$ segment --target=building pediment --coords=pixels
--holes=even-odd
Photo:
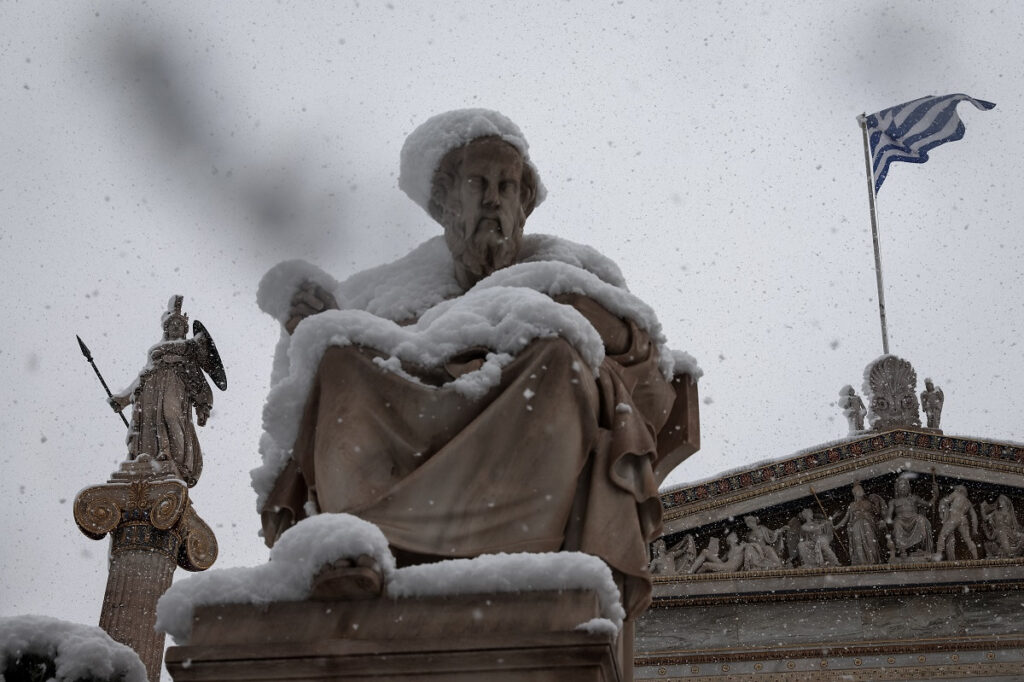
[[[900,428],[846,439],[663,493],[665,520],[663,537],[651,547],[656,599],[748,598],[759,593],[773,600],[795,592],[923,589],[927,586],[1024,582],[1024,528],[1017,510],[1024,511],[1024,446],[942,434],[925,429]]]
[[[779,504],[811,496],[811,488],[820,495],[862,480],[899,472],[941,477],[1024,488],[1024,445],[989,441],[967,437],[945,435],[922,429],[897,429],[847,439],[800,452],[787,458],[767,461],[711,479],[669,490],[661,494],[665,522],[664,535],[669,536],[716,521],[754,512]]]

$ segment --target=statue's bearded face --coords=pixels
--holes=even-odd
[[[445,194],[441,221],[445,229],[446,242],[456,261],[477,280],[515,262],[520,247],[526,216],[523,197],[534,190],[523,191],[523,159],[515,148],[497,138],[480,138],[455,151],[461,157]]]

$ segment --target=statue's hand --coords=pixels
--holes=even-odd
[[[197,422],[199,426],[205,426],[210,414],[210,405],[204,404],[196,405],[196,410]]]
[[[290,335],[303,319],[329,309],[338,309],[337,301],[331,293],[314,282],[308,281],[303,283],[292,299],[289,311],[289,319],[284,326]]]
[[[114,412],[120,413],[130,402],[127,397],[119,396],[112,396],[108,398],[108,403],[112,408]]]

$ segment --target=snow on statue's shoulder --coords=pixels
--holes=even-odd
[[[111,639],[109,635],[98,627],[80,624],[40,615],[24,615],[12,617],[0,617],[0,676],[5,672],[12,673],[19,660],[26,656],[38,657],[46,661],[52,661],[54,667],[52,680],[103,679],[118,679],[127,682],[147,682],[147,671],[134,650]]]

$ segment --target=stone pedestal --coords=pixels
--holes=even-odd
[[[631,628],[625,628],[619,637],[611,633],[591,634],[575,627],[601,615],[596,594],[587,590],[568,591],[411,598],[376,597],[360,600],[325,599],[255,605],[235,604],[197,607],[188,645],[168,648],[167,667],[176,682],[273,680],[418,681],[432,680],[518,682],[622,681],[621,664],[631,665],[632,651],[620,652],[619,641],[632,641]]]
[[[109,533],[111,537],[109,571],[99,624],[113,639],[134,649],[145,665],[150,682],[157,682],[160,676],[165,636],[154,629],[157,601],[170,585],[176,566],[193,571],[204,570],[212,565],[217,555],[216,539],[211,529],[199,517],[190,504],[186,485],[178,479],[170,477],[159,464],[142,455],[138,460],[123,463],[106,484],[87,488],[78,493],[74,506],[74,517],[81,531],[90,538],[98,540]]]

